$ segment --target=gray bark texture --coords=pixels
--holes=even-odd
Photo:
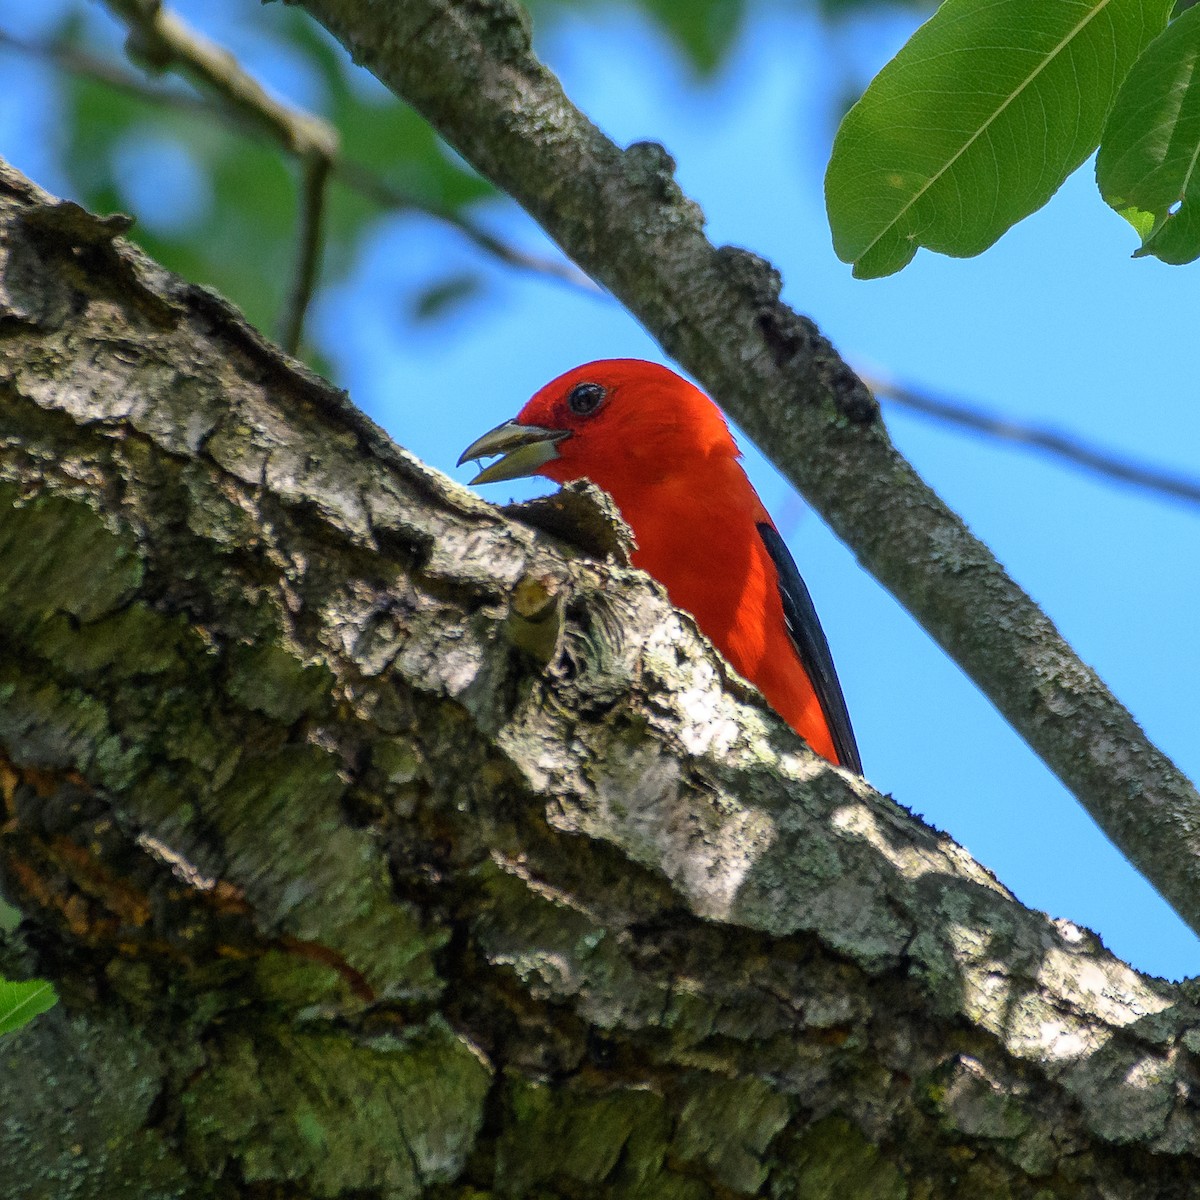
[[[24,919],[0,944],[0,973],[52,978],[62,1003],[0,1043],[0,1187],[13,1200],[486,1197],[859,1200],[1194,1197],[1200,1184],[1199,1019],[1191,990],[1138,976],[1080,929],[1026,910],[962,850],[860,781],[819,760],[734,677],[651,580],[624,565],[625,544],[597,499],[577,491],[506,516],[394,446],[338,392],[278,353],[217,296],[171,277],[119,237],[125,223],[58,202],[5,168],[0,196],[0,888]]]
[[[781,277],[768,263],[736,247],[715,248],[704,235],[702,212],[678,188],[668,152],[651,142],[619,149],[579,111],[530,48],[529,16],[516,0],[408,0],[398,5],[365,0],[293,0],[327,26],[357,60],[414,107],[479,171],[520,202],[575,261],[614,294],[739,423],[879,579],[966,672],[1195,932],[1200,933],[1200,793],[1152,743],[1092,670],[1082,663],[1042,612],[892,446],[868,390],[812,324],[780,301]]]

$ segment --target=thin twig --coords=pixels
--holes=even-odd
[[[339,181],[385,208],[416,210],[452,226],[471,242],[506,265],[559,280],[577,289],[596,295],[604,295],[603,290],[589,277],[568,261],[550,259],[515,248],[477,224],[459,211],[414,200],[410,195],[383,177],[355,162],[342,159],[335,166],[334,171]]]
[[[151,70],[177,70],[208,93],[213,94],[282,144],[291,154],[303,159],[317,155],[332,161],[338,156],[340,140],[337,129],[323,118],[275,99],[242,67],[232,53],[211,40],[155,0],[103,0],[107,7],[127,25],[132,33],[126,48],[133,59]]]
[[[173,109],[198,117],[215,118],[240,136],[265,137],[291,154],[290,146],[281,140],[274,128],[223,101],[217,102],[170,87],[160,87],[96,55],[54,43],[22,40],[0,29],[0,44],[24,55],[45,61],[67,73],[83,77],[154,106]],[[354,160],[339,156],[332,162],[331,173],[342,185],[386,209],[417,213],[453,227],[470,242],[505,265],[550,278],[592,295],[601,291],[590,278],[567,261],[543,257],[514,248],[461,213],[429,203]]]
[[[231,53],[211,41],[153,0],[103,0],[112,9],[122,16],[143,39],[138,52],[149,51],[151,60],[178,64],[187,75],[222,98],[232,110],[245,116],[305,164],[315,155],[327,160],[329,170],[361,193],[372,195],[386,207],[415,207],[454,226],[475,244],[508,265],[545,274],[594,293],[600,289],[589,278],[570,264],[548,260],[519,251],[454,211],[415,203],[412,197],[360,165],[341,160],[337,129],[324,119],[273,99],[240,65]]]
[[[213,115],[225,111],[198,96],[173,88],[159,87],[104,58],[64,44],[22,39],[0,28],[0,45],[24,56],[44,61],[66,73],[89,79],[106,87],[163,108],[171,108],[199,115]]]
[[[1200,504],[1200,479],[1129,460],[1111,451],[1088,445],[1061,431],[1045,426],[1021,424],[965,404],[864,374],[862,378],[876,395],[941,422],[1037,450],[1108,479],[1123,482],[1163,496],[1193,504]]]
[[[321,230],[326,191],[326,183],[331,165],[329,159],[320,155],[312,155],[305,161],[303,185],[300,198],[299,247],[298,259],[293,276],[293,283],[281,321],[280,344],[287,353],[294,355],[298,353],[303,332],[305,317],[317,284],[322,239]]]
[[[126,48],[132,59],[157,70],[175,69],[276,140],[302,164],[296,268],[281,322],[284,349],[295,354],[302,340],[304,320],[315,287],[319,262],[321,216],[330,169],[340,153],[340,138],[336,128],[322,118],[275,99],[239,63],[233,54],[201,34],[156,0],[104,0],[108,7],[129,26],[130,34]]]

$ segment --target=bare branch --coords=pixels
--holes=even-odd
[[[1010,442],[1022,448],[1039,451],[1107,479],[1127,483],[1157,495],[1200,505],[1200,479],[1133,462],[1111,451],[1088,445],[1064,432],[1045,426],[1023,424],[950,399],[864,373],[862,378],[875,394],[923,416],[956,428],[969,430],[987,438]]]
[[[228,122],[226,110],[190,93],[154,85],[107,59],[61,43],[22,39],[0,28],[0,45],[24,56],[43,61],[66,73],[89,79],[104,86],[160,107],[176,109],[200,115],[219,115]],[[245,131],[240,121],[237,126],[241,133]]]
[[[159,87],[103,58],[64,45],[20,39],[0,29],[0,46],[47,62],[67,73],[83,77],[154,106],[172,109],[206,119],[216,119],[238,135],[267,139],[291,154],[291,146],[278,136],[274,125],[248,116],[241,109],[173,88]],[[348,188],[386,209],[417,213],[451,226],[474,245],[507,266],[549,278],[593,295],[602,294],[595,282],[568,261],[536,255],[509,244],[462,213],[433,205],[357,162],[339,155],[331,163],[331,174]]]
[[[524,251],[505,242],[459,211],[436,206],[414,199],[412,195],[382,176],[353,161],[342,159],[335,165],[334,173],[339,180],[360,194],[373,200],[382,207],[401,210],[408,209],[420,212],[452,226],[479,248],[508,266],[555,279],[579,290],[598,296],[603,295],[603,290],[588,276],[568,260],[551,259]]]
[[[296,353],[302,340],[304,319],[317,281],[326,181],[341,148],[337,128],[322,118],[275,99],[238,62],[232,53],[203,36],[156,0],[104,0],[110,9],[130,26],[131,34],[126,47],[131,56],[153,68],[177,70],[278,142],[302,164],[296,268],[281,322],[282,343],[289,353]]]
[[[321,155],[310,155],[304,162],[304,176],[300,199],[300,214],[297,262],[293,277],[293,284],[281,322],[280,343],[289,354],[295,355],[299,352],[306,314],[314,292],[318,276],[322,241],[321,230],[331,160]]]
[[[155,0],[103,0],[112,12],[132,30],[127,49],[139,62],[155,70],[176,69],[207,92],[215,95],[253,124],[281,143],[292,154],[300,158],[321,157],[331,161],[338,156],[340,139],[335,127],[320,117],[275,99],[243,68],[229,51],[210,40]]]

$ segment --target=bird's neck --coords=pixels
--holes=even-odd
[[[611,495],[632,528],[647,516],[663,516],[687,522],[708,511],[719,512],[727,507],[732,499],[740,501],[743,496],[756,497],[739,461],[728,455],[698,456],[684,467],[674,463],[671,470],[656,471],[641,469],[605,480],[602,485]],[[677,530],[677,536],[686,535],[686,524]]]
[[[713,565],[728,562],[745,555],[747,539],[755,534],[755,523],[769,519],[738,461],[729,455],[704,457],[684,471],[675,471],[656,479],[622,479],[607,488],[638,543],[634,564],[663,580],[666,563],[667,570],[704,573]],[[720,587],[719,581],[710,578],[709,587]]]

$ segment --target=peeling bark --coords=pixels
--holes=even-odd
[[[948,838],[809,752],[721,662],[653,582],[623,563],[623,542],[581,492],[505,515],[396,448],[338,392],[278,354],[215,295],[169,277],[100,220],[0,173],[0,886],[24,921],[0,946],[0,972],[53,978],[63,1003],[0,1044],[0,1179],[21,1200],[175,1197],[724,1197],[1192,1197],[1200,1185],[1199,1020],[1192,990],[1138,976],[1084,931],[1027,910]]]

